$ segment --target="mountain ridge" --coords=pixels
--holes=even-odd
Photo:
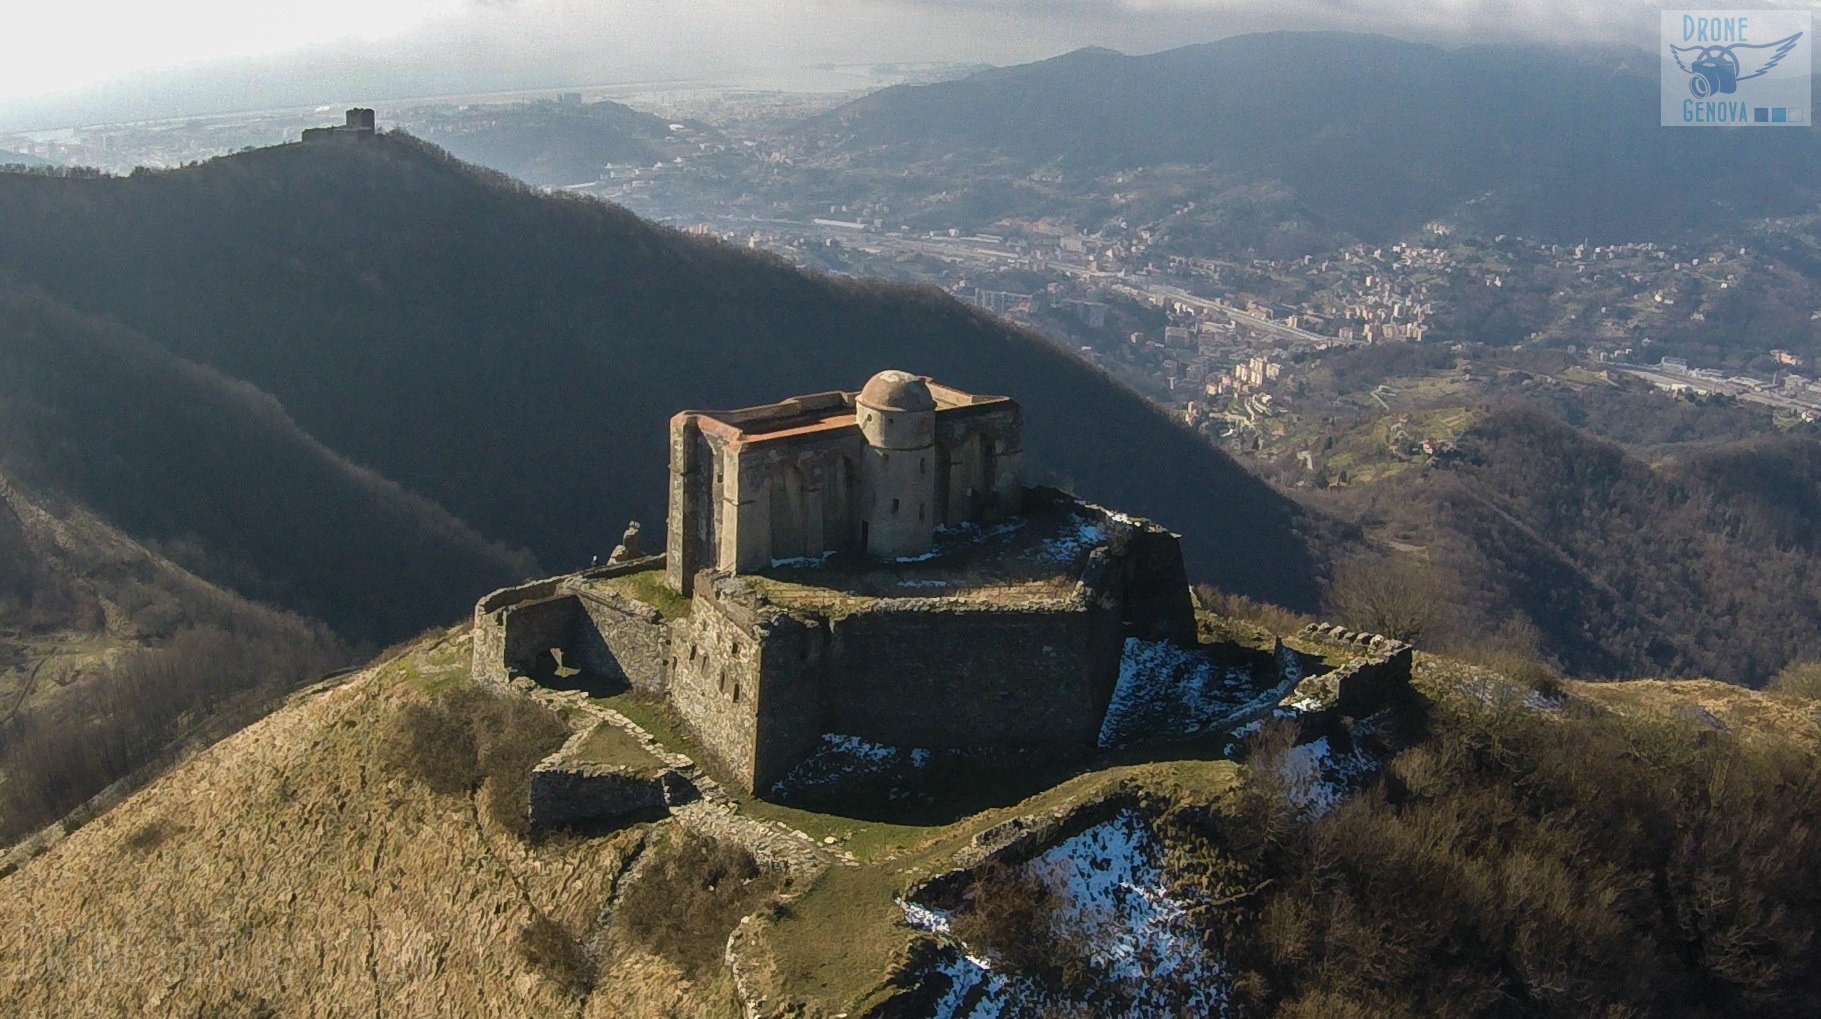
[[[880,368],[901,366],[977,392],[1010,394],[1025,406],[1027,466],[1034,481],[1074,482],[1084,496],[1152,517],[1187,534],[1191,572],[1273,601],[1308,606],[1316,600],[1316,568],[1305,535],[1307,514],[1138,397],[1059,349],[936,292],[802,274],[774,260],[647,223],[607,203],[535,192],[406,137],[388,134],[362,146],[291,145],[239,154],[178,171],[85,180],[0,175],[0,267],[87,312],[115,317],[177,353],[271,392],[304,429],[337,451],[434,500],[491,540],[528,548],[549,567],[577,566],[607,552],[628,518],[664,520],[667,419],[685,407],[739,407],[821,389],[853,389]]]
[[[1511,232],[1570,240],[1630,239],[1805,208],[1821,149],[1813,128],[1751,135],[1759,157],[1737,163],[1733,131],[1667,131],[1658,126],[1656,63],[1641,51],[1499,43],[1456,48],[1340,32],[1278,32],[1243,36],[1137,56],[1085,50],[946,83],[887,88],[812,119],[797,130],[850,159],[903,165],[951,153],[1004,162],[1014,176],[1045,166],[1089,175],[1178,162],[1288,183],[1302,212],[1323,227],[1375,242],[1414,229],[1433,216],[1471,217],[1486,233]],[[1730,211],[1682,198],[1723,185]]]

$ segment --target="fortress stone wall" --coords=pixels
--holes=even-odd
[[[672,419],[670,509],[666,553],[494,592],[475,607],[475,677],[504,685],[521,675],[543,682],[661,691],[728,778],[750,791],[766,791],[834,732],[885,745],[926,748],[1093,748],[1117,683],[1127,638],[1195,645],[1195,622],[1177,536],[1155,524],[1022,484],[1022,412],[1009,398],[968,394],[905,372],[876,374],[860,391],[821,393],[732,412],[686,411]],[[666,621],[655,608],[620,593],[614,579],[660,568],[670,589],[690,597],[688,615]]]
[[[1067,593],[983,598],[907,597],[867,599],[850,611],[832,612],[774,601],[740,575],[705,572],[698,576],[690,619],[680,622],[672,643],[671,701],[728,775],[750,789],[767,789],[814,750],[822,733],[839,733],[886,745],[927,748],[1024,747],[1093,748],[1117,680],[1126,637],[1194,643],[1194,620],[1176,536],[1154,524],[1076,503],[1106,536]]]
[[[512,675],[538,675],[554,671],[556,662],[550,650],[559,649],[567,666],[582,669],[609,684],[621,682],[637,690],[662,691],[667,685],[670,633],[657,609],[606,588],[599,581],[663,567],[663,556],[655,556],[495,591],[476,605],[473,643],[473,675],[476,680],[506,687]]]

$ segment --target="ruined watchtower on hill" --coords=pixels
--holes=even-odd
[[[318,128],[307,128],[302,133],[303,142],[358,141],[373,138],[376,133],[375,111],[369,108],[350,108],[346,112],[344,125]]]
[[[1022,410],[1007,397],[972,395],[899,370],[876,374],[859,392],[826,392],[735,411],[684,411],[670,425],[671,486],[666,569],[672,588],[691,594],[696,572],[709,568],[738,574],[762,570],[779,561],[821,556],[848,549],[887,559],[909,558],[930,552],[936,528],[1000,522],[1018,514],[1022,497]]]
[[[832,734],[903,748],[1093,748],[1117,684],[1127,639],[1195,645],[1195,623],[1177,536],[1156,524],[1084,502],[1059,491],[1022,486],[1022,409],[1008,397],[972,395],[905,372],[885,371],[856,392],[831,391],[733,411],[684,411],[670,425],[671,484],[666,551],[660,556],[621,555],[605,566],[494,593],[476,606],[475,676],[502,683],[514,676],[625,685],[663,695],[724,776],[749,791],[768,791]]]

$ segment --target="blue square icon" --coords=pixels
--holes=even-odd
[[[1788,109],[1781,107],[1771,108],[1771,122],[1776,123],[1784,123],[1788,122]]]
[[[1770,122],[1770,109],[1765,107],[1757,107],[1753,109],[1753,122],[1758,123],[1766,123]]]

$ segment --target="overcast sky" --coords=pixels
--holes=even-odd
[[[538,88],[664,78],[763,79],[781,70],[815,64],[913,61],[1022,62],[1094,43],[1137,53],[1275,28],[1367,30],[1442,42],[1522,38],[1647,44],[1660,6],[1628,0],[1416,0],[1376,3],[1365,0],[0,0],[0,128],[61,117],[120,119],[513,88]]]

